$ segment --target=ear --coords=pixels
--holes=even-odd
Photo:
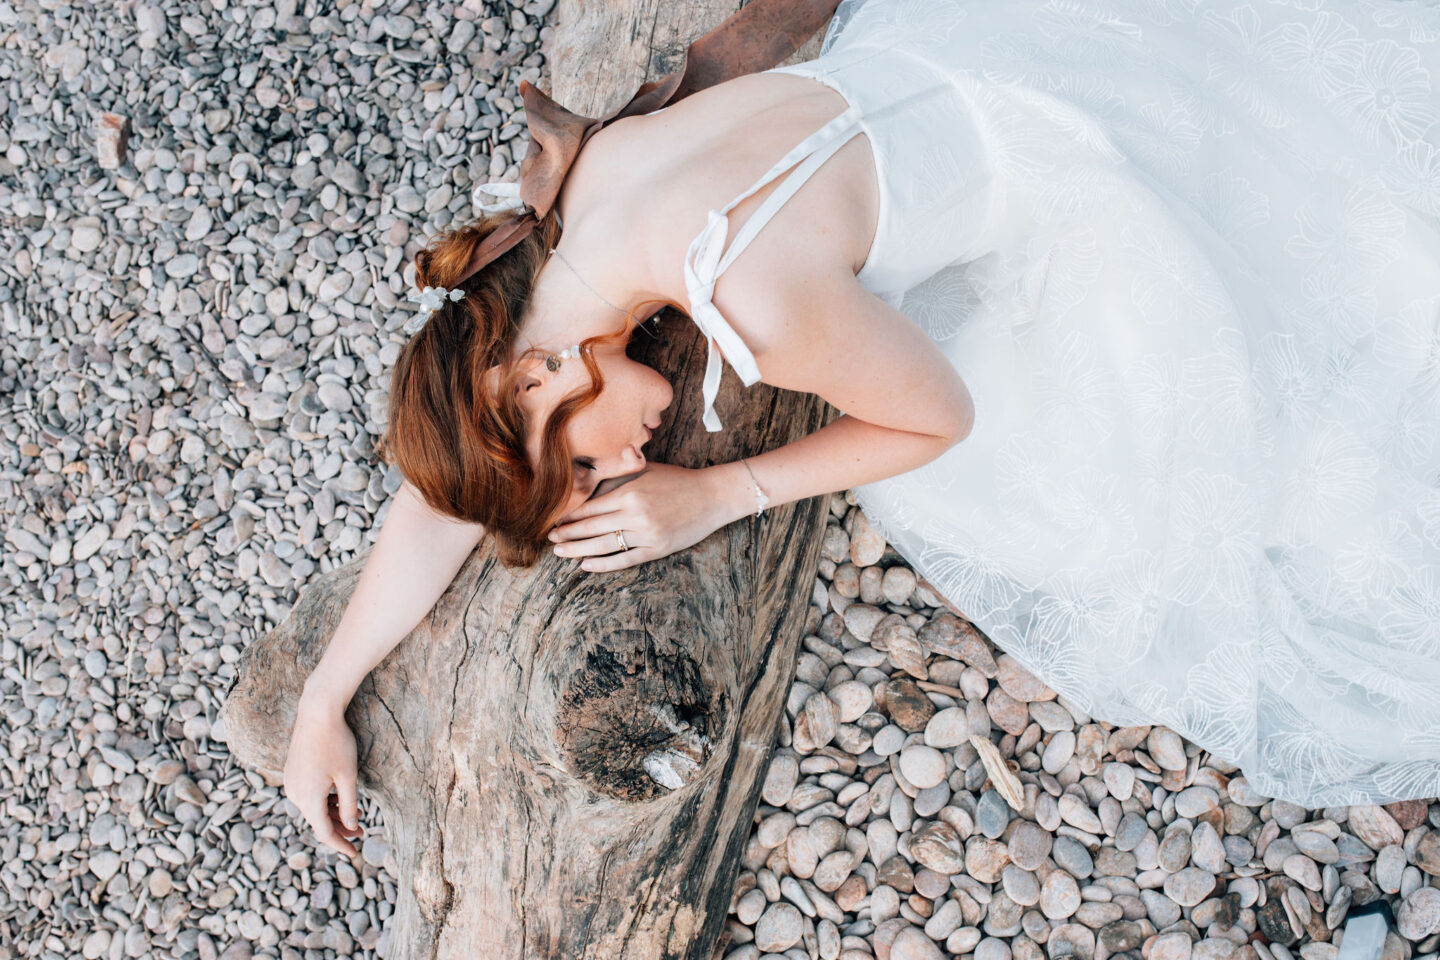
[[[486,388],[493,393],[499,389],[502,379],[509,373],[510,369],[518,369],[520,373],[516,381],[515,389],[520,396],[544,385],[555,375],[546,368],[543,357],[532,356],[516,361],[512,365],[496,364],[486,370],[483,376]]]

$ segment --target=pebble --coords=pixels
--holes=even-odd
[[[1174,731],[1162,726],[1156,726],[1151,731],[1146,741],[1147,750],[1154,761],[1164,770],[1184,770],[1188,763],[1182,740]]]
[[[1196,867],[1188,867],[1165,879],[1163,885],[1164,892],[1173,901],[1183,907],[1193,907],[1209,896],[1215,885],[1215,875]]]
[[[1061,871],[1053,871],[1041,886],[1039,903],[1042,911],[1049,919],[1063,919],[1072,916],[1081,903],[1079,888],[1074,878]]]
[[[797,943],[801,938],[803,930],[803,918],[800,910],[795,906],[787,902],[778,902],[770,905],[755,924],[755,944],[761,951],[774,953],[785,950]]]
[[[938,945],[921,930],[912,926],[902,929],[891,944],[890,955],[891,960],[944,960],[944,955]]]
[[[1440,890],[1434,887],[1426,886],[1417,888],[1405,899],[1396,914],[1397,932],[1407,940],[1418,941],[1432,934],[1440,931]]]
[[[904,748],[899,755],[900,770],[907,780],[921,789],[932,787],[943,781],[945,777],[945,757],[938,749],[921,744],[913,744]]]

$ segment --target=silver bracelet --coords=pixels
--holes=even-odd
[[[754,476],[753,471],[742,456],[740,461],[750,475],[756,498],[757,504],[756,517],[760,517],[769,502],[769,498],[763,492]]]

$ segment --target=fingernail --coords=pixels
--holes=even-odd
[[[348,828],[353,829],[357,828],[358,820],[355,818],[345,818],[344,822]]]

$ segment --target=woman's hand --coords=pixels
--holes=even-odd
[[[615,571],[669,555],[696,543],[735,518],[725,498],[716,496],[713,487],[715,467],[695,470],[662,463],[651,463],[640,473],[619,480],[617,485],[591,498],[562,519],[550,535],[558,556],[582,558],[581,568],[593,572]],[[629,548],[623,551],[614,531],[621,531]]]
[[[352,858],[357,852],[349,840],[362,835],[358,825],[357,750],[354,736],[344,718],[344,710],[326,702],[308,699],[302,694],[283,772],[283,791],[312,827],[319,841]],[[337,793],[331,793],[332,782]]]

